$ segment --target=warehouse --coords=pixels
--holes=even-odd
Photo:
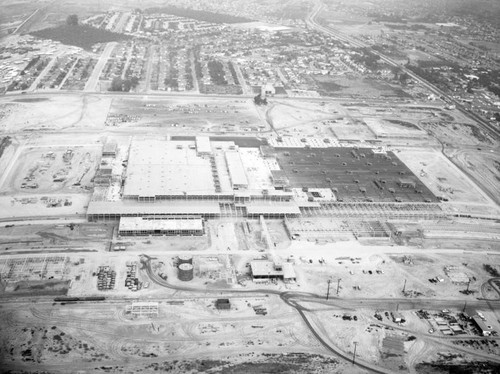
[[[200,236],[204,234],[203,222],[201,218],[185,218],[183,219],[175,218],[141,217],[121,217],[119,225],[119,236],[145,236],[149,235],[184,236]]]

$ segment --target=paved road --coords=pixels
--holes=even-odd
[[[40,10],[41,9],[37,9],[25,20],[14,30],[13,34],[16,34],[21,32],[22,28],[26,25],[28,21],[36,15]]]
[[[219,296],[224,293],[228,295],[249,294],[273,294],[278,296],[288,305],[297,311],[311,332],[322,345],[328,350],[339,357],[351,362],[351,357],[343,351],[327,342],[315,328],[306,314],[307,308],[303,307],[299,302],[313,302],[338,308],[355,310],[359,308],[380,309],[386,310],[399,308],[399,310],[406,309],[416,310],[417,309],[425,309],[438,310],[446,308],[461,309],[464,305],[463,301],[459,300],[410,299],[345,299],[335,298],[328,300],[324,300],[322,295],[295,291],[287,291],[283,292],[274,290],[259,289],[253,290],[234,290],[220,289],[200,290],[192,287],[171,285],[167,280],[161,278],[152,271],[151,264],[152,257],[146,255],[142,255],[141,262],[144,266],[147,274],[151,281],[163,287],[175,290],[189,292],[200,292],[216,294]],[[490,308],[494,310],[500,309],[500,300],[491,301],[487,300],[472,301],[467,303],[468,307],[483,308]],[[392,373],[389,370],[378,367],[371,363],[357,359],[356,365],[371,372],[378,373]]]
[[[85,86],[84,91],[87,92],[92,92],[96,91],[96,86],[99,80],[99,78],[113,50],[117,44],[116,42],[107,43],[100,57],[98,62],[94,68],[92,73]]]

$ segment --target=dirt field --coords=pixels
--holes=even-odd
[[[1,317],[9,319],[11,323],[1,325],[3,341],[1,348],[2,354],[11,369],[31,368],[38,367],[53,373],[66,372],[69,362],[74,370],[89,370],[112,366],[122,368],[126,364],[126,370],[144,370],[148,372],[163,361],[204,359],[223,360],[231,364],[243,362],[246,355],[257,356],[278,349],[284,353],[299,352],[319,354],[324,353],[313,338],[305,329],[295,313],[280,309],[281,304],[277,298],[247,298],[233,299],[232,309],[228,311],[217,311],[214,306],[214,299],[201,297],[196,301],[188,299],[168,299],[160,302],[159,317],[133,317],[125,311],[127,303],[120,303],[112,305],[97,303],[53,306],[49,303],[43,303],[26,310],[17,310],[13,308],[2,308]],[[256,315],[251,305],[265,305],[270,313],[266,316]],[[318,358],[314,368],[322,362],[333,369],[338,367],[335,360]],[[288,364],[295,364],[292,355]],[[231,357],[232,352],[238,355]]]
[[[396,154],[408,167],[415,175],[419,176],[422,182],[437,196],[441,196],[453,202],[489,203],[490,199],[455,166],[437,151],[419,150],[409,150],[404,149]]]
[[[322,95],[334,97],[349,98],[395,99],[394,98],[400,99],[411,98],[411,96],[405,92],[399,87],[390,85],[390,84],[365,78],[330,77],[326,78],[315,78],[319,88],[318,90]]]
[[[40,193],[74,193],[80,191],[84,192],[92,186],[91,179],[93,178],[99,162],[101,152],[100,147],[75,147],[70,146],[63,148],[54,147],[32,148],[24,149],[17,160],[15,167],[12,171],[10,180],[6,181],[0,193],[21,193],[32,194],[33,192]]]
[[[339,140],[352,140],[361,141],[372,140],[377,139],[375,135],[363,122],[359,121],[353,122],[346,119],[338,120],[330,126],[331,130]]]
[[[9,115],[0,120],[0,128],[3,127],[8,132],[24,130],[26,131],[33,130],[56,130],[72,128],[77,128],[94,129],[103,127],[110,104],[111,100],[105,97],[73,95],[67,94],[58,96],[53,95],[49,98],[40,97],[37,101],[28,101],[24,99],[2,98],[1,101],[6,102],[10,105],[10,111]]]
[[[323,104],[315,102],[281,102],[273,100],[272,103],[267,110],[266,116],[269,122],[272,123],[274,128],[278,131],[296,127],[296,126],[305,127],[308,125],[317,124],[324,120],[334,119],[339,117],[340,106],[333,104],[334,103]]]
[[[448,121],[438,122],[421,120],[418,124],[432,135],[436,137],[446,144],[461,145],[486,146],[495,146],[497,143],[485,133],[474,125],[467,123],[453,123]]]
[[[412,138],[423,138],[427,137],[426,132],[421,129],[411,121],[403,121],[399,119],[377,118],[365,118],[364,120],[369,128],[373,131],[378,138],[389,138],[393,137]]]
[[[500,204],[500,155],[494,151],[462,150],[450,150],[452,160],[468,171],[490,194],[496,201],[496,202]]]
[[[154,129],[166,129],[170,132],[186,134],[194,132],[239,132],[252,131],[269,130],[264,120],[261,119],[251,100],[239,99],[223,99],[195,98],[176,98],[174,99],[150,100],[128,99],[114,99],[106,121],[106,126],[111,128],[116,127],[122,128],[137,127],[142,127]]]
[[[370,23],[371,18],[358,15],[338,9],[332,10],[329,9],[323,13],[321,17],[321,23],[348,34],[357,35],[379,35],[382,31],[386,32],[390,30],[382,24],[378,23]]]

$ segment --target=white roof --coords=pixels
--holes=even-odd
[[[283,276],[284,279],[288,279],[297,278],[292,264],[287,262],[280,264],[282,267],[281,271],[276,270],[272,261],[266,260],[255,260],[250,263],[252,274],[254,276]]]
[[[163,201],[152,203],[142,203],[132,200],[124,200],[122,201],[91,201],[88,206],[87,215],[102,215],[106,214],[111,215],[125,215],[129,214],[146,215],[158,214],[165,215],[180,215],[199,214],[201,215],[206,214],[221,215],[219,203],[215,202],[201,201],[188,202],[180,201]]]
[[[174,195],[199,195],[216,193],[209,160],[197,156],[196,151],[188,147],[193,142],[181,141],[166,141],[153,140],[149,141],[135,141],[130,148],[130,154],[124,191],[124,196],[137,196],[148,197]]]
[[[196,139],[196,144],[197,152],[200,153],[211,153],[212,151],[209,137],[205,136],[197,136]]]
[[[248,186],[248,181],[242,161],[239,152],[235,151],[226,151],[225,154],[226,161],[228,168],[232,185],[242,186]]]
[[[301,212],[298,206],[294,203],[261,203],[259,204],[252,204],[246,205],[246,209],[248,214],[300,214]]]
[[[141,217],[120,217],[119,231],[137,231],[141,230],[146,231],[152,231],[157,230],[168,231],[191,230],[195,231],[203,230],[202,220],[198,218],[199,219],[145,219]]]
[[[134,302],[133,304],[132,302],[132,307],[158,307],[159,305],[159,303],[157,302]]]

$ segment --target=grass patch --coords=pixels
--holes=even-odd
[[[2,138],[0,141],[0,159],[3,154],[6,148],[12,143],[11,138],[7,136],[7,137]]]
[[[63,43],[63,44],[75,46],[85,49],[90,50],[92,46],[98,43],[105,43],[130,39],[131,37],[127,35],[99,29],[84,25],[73,26],[67,25],[62,25],[57,27],[45,29],[31,33],[33,36],[44,39],[49,39]]]
[[[500,273],[496,267],[488,264],[483,264],[483,269],[493,277],[500,277]]]
[[[21,281],[9,284],[5,290],[6,294],[10,292],[19,295],[33,296],[48,295],[66,295],[69,288],[70,280],[41,280],[37,281],[33,280],[28,280],[26,281]]]

